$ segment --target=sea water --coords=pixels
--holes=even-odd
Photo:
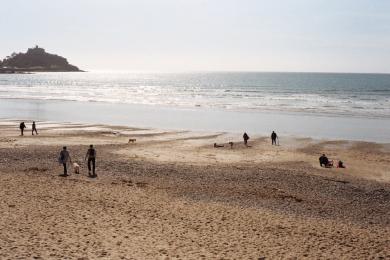
[[[261,135],[273,130],[289,135],[308,136],[323,138],[334,138],[390,142],[390,74],[345,74],[323,73],[267,73],[243,72],[168,73],[116,73],[89,72],[81,73],[0,74],[0,117],[46,120],[120,124],[160,128],[229,131],[250,131]]]

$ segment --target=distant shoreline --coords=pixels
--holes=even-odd
[[[6,68],[0,68],[0,74],[31,74],[35,72],[85,72],[87,71],[80,70],[74,71],[76,70],[55,70],[37,69],[11,68],[4,69]]]

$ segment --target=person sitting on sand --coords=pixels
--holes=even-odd
[[[320,165],[322,167],[331,167],[332,165],[329,160],[324,153],[319,159]]]
[[[71,158],[66,146],[64,146],[62,151],[60,153],[59,159],[59,163],[63,165],[64,171],[63,177],[64,176],[68,176],[67,171],[67,164],[72,162]]]
[[[25,123],[23,122],[21,122],[19,127],[21,132],[21,136],[25,135],[24,134],[24,130],[26,127]]]
[[[35,131],[36,135],[38,135],[35,121],[33,121],[32,126],[32,134],[33,136]]]
[[[219,145],[216,143],[214,143],[214,148],[220,148],[225,146],[223,145]]]
[[[342,161],[340,159],[337,166],[339,168],[345,168],[345,167]]]
[[[246,132],[244,132],[243,137],[245,146],[248,146],[248,141],[250,138]]]
[[[276,139],[278,138],[277,134],[273,131],[271,135],[272,145],[276,145]]]
[[[95,172],[96,154],[96,150],[94,149],[92,144],[91,144],[86,154],[85,159],[86,161],[88,158],[88,173],[90,177],[97,177],[96,173]],[[92,176],[91,173],[91,169],[92,171]],[[92,163],[92,168],[91,166]]]

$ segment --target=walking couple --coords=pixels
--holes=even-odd
[[[88,173],[90,177],[97,177],[95,170],[96,156],[96,151],[93,146],[94,145],[90,145],[85,157],[85,162],[88,158]],[[68,164],[72,163],[72,160],[66,146],[64,146],[62,151],[60,153],[59,159],[59,163],[63,165],[64,171],[63,177],[64,176],[69,176],[67,170],[67,168]],[[73,163],[74,167],[76,168],[80,167],[76,164],[78,163]]]

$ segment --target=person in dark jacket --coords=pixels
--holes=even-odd
[[[250,138],[246,132],[244,132],[243,137],[245,146],[248,146],[248,141]]]
[[[276,139],[278,138],[277,134],[273,131],[271,135],[272,145],[276,145]]]
[[[324,153],[319,159],[320,166],[323,167],[328,167],[329,165],[329,160],[325,155]]]
[[[21,136],[25,135],[24,134],[24,130],[26,127],[25,123],[23,122],[21,122],[19,126],[21,132]]]
[[[97,177],[95,170],[96,156],[96,151],[93,146],[92,144],[91,144],[86,154],[85,159],[86,161],[88,158],[88,173],[90,177]],[[92,169],[92,173],[91,175],[91,171]]]
[[[67,164],[71,163],[72,161],[69,153],[66,146],[64,146],[62,151],[60,153],[59,159],[59,163],[63,165],[64,171],[63,177],[64,176],[68,176],[67,171]]]
[[[33,136],[35,131],[36,135],[38,135],[38,134],[35,121],[33,121],[32,126],[32,134]]]

